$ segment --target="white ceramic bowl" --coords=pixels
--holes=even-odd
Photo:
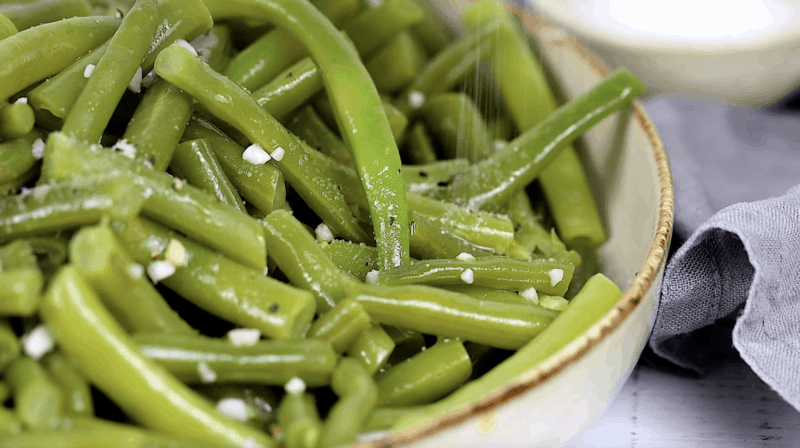
[[[624,295],[618,304],[586,333],[539,366],[528,371],[500,390],[491,391],[480,401],[425,423],[371,442],[361,443],[359,447],[432,447],[559,446],[588,427],[623,385],[639,357],[653,325],[663,269],[672,228],[673,212],[673,194],[670,170],[660,137],[641,105],[636,104],[625,137],[618,133],[620,117],[611,117],[590,131],[583,141],[591,167],[591,176],[604,210],[609,232],[609,241],[600,248],[601,270],[623,288]],[[600,61],[554,27],[534,18],[526,21],[541,38],[540,56],[553,72],[566,98],[572,98],[584,92],[610,72]]]
[[[689,8],[685,2],[631,2],[641,15],[649,13],[648,7],[683,9],[685,20],[672,19],[662,11],[652,11],[652,17],[641,26],[619,25],[614,28],[609,25],[610,17],[625,11],[591,10],[599,5],[609,3],[593,0],[520,0],[532,4],[537,13],[558,24],[577,36],[580,42],[610,65],[628,67],[648,86],[648,95],[666,95],[753,107],[762,107],[770,104],[800,85],[800,3],[795,0],[770,0],[763,4],[756,0],[725,2],[721,0],[698,0]],[[754,16],[749,22],[764,27],[763,31],[743,29],[740,35],[734,35],[734,20],[744,21],[748,12]],[[692,25],[691,18],[695,26],[707,20],[707,29],[716,24],[722,27],[718,37],[698,26],[690,29],[682,39],[677,36],[679,27]],[[737,9],[738,13],[726,12],[722,8]],[[584,14],[576,14],[575,9],[584,9]],[[727,18],[729,27],[719,23]],[[602,21],[598,19],[601,14],[607,18]],[[672,29],[676,30],[674,36],[669,34]]]

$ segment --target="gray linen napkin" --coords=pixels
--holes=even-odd
[[[655,99],[644,104],[659,130],[671,162],[676,195],[674,247],[678,247],[667,264],[657,318],[649,344],[655,353],[678,365],[701,373],[714,362],[715,355],[730,349],[730,345],[713,338],[708,330],[735,319],[732,336],[733,346],[756,373],[800,412],[800,112],[780,113],[673,99]]]

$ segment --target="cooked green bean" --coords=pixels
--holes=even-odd
[[[360,280],[364,281],[368,272],[379,268],[378,263],[378,254],[376,248],[362,244],[357,244],[342,240],[334,240],[330,242],[324,242],[320,245],[324,252],[338,268]]]
[[[65,398],[61,390],[37,361],[27,357],[20,357],[10,364],[5,373],[5,378],[11,390],[17,415],[26,426],[35,429],[44,429],[54,426],[58,418],[62,415]]]
[[[470,376],[472,366],[469,355],[460,341],[444,339],[438,342],[428,349],[417,354],[407,361],[391,367],[384,372],[375,377],[379,392],[378,406],[410,406],[429,403],[442,397],[462,385]]]
[[[197,333],[173,311],[143,273],[146,267],[136,263],[121,245],[109,227],[102,225],[95,227],[84,227],[70,241],[70,261],[75,268],[99,295],[105,305],[123,327],[130,332],[168,333],[192,335]]]
[[[352,166],[352,159],[349,150],[339,137],[327,125],[312,106],[306,106],[297,113],[286,125],[289,130],[303,140],[310,146],[316,149],[339,163],[349,167]]]
[[[324,340],[331,342],[336,352],[340,354],[349,348],[360,334],[370,326],[370,317],[359,303],[349,298],[341,301],[334,307],[313,322],[305,337]]]
[[[395,343],[383,327],[377,324],[373,324],[368,328],[360,333],[356,339],[346,351],[347,356],[359,360],[370,374],[373,374],[386,364],[395,347]]]
[[[30,169],[36,164],[38,159],[33,155],[32,146],[34,142],[45,138],[45,133],[38,129],[34,129],[33,131],[22,137],[0,144],[0,184],[17,178]]]
[[[412,210],[408,213],[411,221],[411,242],[410,247],[412,256],[419,259],[454,258],[463,253],[469,254],[475,257],[482,257],[495,254],[491,250],[472,244],[451,232],[436,225]]]
[[[488,301],[518,305],[535,306],[536,302],[534,300],[514,292],[473,285],[462,284],[460,285],[443,285],[441,288],[454,292],[467,295],[476,300]]]
[[[299,221],[285,210],[276,210],[269,214],[263,222],[267,244],[270,248],[270,256],[294,286],[313,292],[316,297],[318,312],[326,312],[335,306],[340,301],[358,288],[358,282],[337,268]],[[343,349],[347,347],[336,347]]]
[[[431,96],[422,106],[419,110],[420,117],[424,120],[432,134],[437,137],[444,154],[444,158],[450,159],[457,158],[465,158],[473,163],[483,159],[490,153],[488,139],[487,141],[488,132],[481,113],[471,98],[462,93],[443,93]]]
[[[137,74],[141,81],[142,71],[141,62],[147,53],[157,31],[159,15],[157,0],[137,0],[131,10],[123,19],[117,32],[112,36],[107,49],[92,72],[87,82],[64,121],[61,131],[72,137],[94,143],[98,142],[103,132],[126,89]],[[138,92],[141,86],[132,88]]]
[[[455,159],[451,160],[435,161],[418,165],[404,165],[403,172],[408,192],[426,196],[430,193],[435,191],[443,185],[446,185],[453,181],[454,177],[467,170],[470,164],[466,159]]]
[[[282,122],[295,110],[324,88],[321,74],[316,65],[310,58],[304,58],[286,69],[265,85],[252,93],[253,99],[277,120]]]
[[[225,340],[195,336],[156,334],[135,334],[133,339],[143,354],[163,367],[181,381],[191,384],[214,383],[231,383],[283,385],[294,377],[298,377],[311,387],[317,387],[329,384],[336,362],[336,355],[330,342],[319,340],[277,340],[259,341],[251,345],[235,345]],[[198,366],[204,363],[204,368]]]
[[[277,417],[277,410],[279,403],[277,396],[269,386],[259,385],[254,385],[224,384],[214,383],[201,386],[194,386],[193,388],[202,394],[217,402],[224,399],[236,398],[245,402],[247,409],[247,415],[248,419],[246,423],[267,431],[270,426],[275,424]]]
[[[35,120],[33,109],[26,103],[16,103],[12,104],[0,104],[0,140],[10,140],[22,137],[30,133],[33,129]]]
[[[0,405],[0,435],[2,435],[4,439],[4,446],[6,446],[8,439],[22,432],[23,428],[23,424],[22,422],[13,411]],[[44,445],[31,444],[25,446],[42,446]]]
[[[0,41],[0,78],[3,82],[0,86],[0,101],[5,101],[17,92],[66,68],[77,59],[109,38],[117,28],[120,20],[111,18],[87,17],[68,19],[28,29]],[[57,40],[51,36],[58,36]]]
[[[420,71],[427,61],[427,55],[411,32],[406,31],[399,34],[385,45],[371,58],[366,62],[366,66],[375,83],[377,89],[382,92],[393,93],[411,83]]]
[[[153,69],[157,57],[161,51],[180,39],[191,41],[212,28],[214,22],[210,13],[203,0],[158,0],[158,14],[159,24],[157,33],[146,55],[141,64],[144,74]],[[131,14],[127,12],[126,16]]]
[[[56,351],[48,354],[42,361],[43,365],[50,377],[61,389],[64,400],[64,412],[66,415],[92,417],[94,414],[94,408],[89,384],[70,359],[61,352]]]
[[[90,6],[86,0],[45,0],[28,3],[6,4],[0,4],[0,14],[4,15],[12,21],[18,30],[22,30],[46,23],[55,22],[62,19],[76,17],[84,17],[90,15]]]
[[[149,264],[153,259],[153,253],[164,255],[172,239],[176,240],[184,247],[188,264],[178,269],[170,276],[161,280],[163,284],[198,306],[237,325],[258,329],[270,338],[291,338],[300,336],[313,318],[317,303],[312,294],[268,277],[263,274],[204,247],[157,224],[144,219],[140,222],[130,220],[125,227],[117,226],[123,245],[139,264]]]
[[[510,349],[519,349],[545,328],[553,319],[556,313],[540,308],[474,300],[468,296],[426,286],[403,286],[402,287],[366,286],[355,297],[375,321],[390,325],[399,326],[424,333],[483,343],[494,347]]]
[[[406,138],[404,149],[404,153],[409,163],[416,164],[429,164],[437,162],[437,156],[435,148],[428,133],[424,123],[419,122],[412,127]],[[405,168],[404,173],[409,191],[416,192],[408,183],[408,170]],[[455,159],[459,161],[464,159]]]
[[[216,156],[205,140],[189,140],[177,146],[169,165],[172,174],[181,179],[186,179],[190,184],[194,185],[219,199],[222,202],[241,211],[245,209],[240,196],[225,174]]]
[[[116,219],[125,219],[138,214],[144,202],[143,189],[135,184],[132,176],[118,173],[110,173],[85,176],[49,184],[44,184],[0,201],[0,241],[7,241],[14,238],[31,235],[44,234],[63,229],[68,229],[97,222],[106,215]]]
[[[318,445],[322,424],[317,410],[315,396],[309,393],[287,393],[281,401],[278,411],[278,421],[285,443],[286,448],[316,448]]]
[[[5,269],[0,272],[0,315],[11,316],[31,316],[37,311],[40,301],[40,296],[44,283],[44,279],[41,271],[37,268],[33,268]]]
[[[353,442],[376,405],[378,400],[378,390],[375,382],[359,361],[345,357],[340,360],[332,375],[331,387],[339,398],[330,410],[324,423],[320,437],[320,448],[336,447]]]
[[[14,35],[18,33],[18,31],[13,22],[0,12],[0,40],[1,40]]]
[[[395,141],[400,142],[407,126],[409,121],[405,115],[395,107],[392,104],[388,99],[383,99],[383,108],[388,120]]]
[[[216,73],[180,46],[174,45],[161,53],[156,64],[159,75],[186,91],[217,116],[233,124],[257,145],[252,150],[264,155],[264,163],[270,160],[280,168],[286,180],[336,234],[358,242],[368,240],[367,235],[358,225],[348,208],[341,193],[308,159],[303,146],[281,125],[261,108],[250,95],[223,76]],[[271,158],[267,152],[277,156]]]
[[[144,200],[143,211],[145,215],[177,230],[237,261],[260,271],[266,266],[266,250],[260,224],[255,220],[231,207],[221,203],[213,197],[190,185],[183,185],[167,174],[154,171],[143,164],[95,145],[90,146],[60,133],[51,133],[48,139],[48,148],[42,175],[46,179],[58,180],[88,173],[118,170],[129,174],[139,186],[149,193],[149,197],[135,196]]]
[[[322,71],[327,93],[337,114],[340,133],[352,151],[355,164],[366,195],[382,267],[396,266],[409,262],[409,231],[400,157],[376,90],[367,72],[359,58],[339,31],[308,2],[291,2],[284,0],[257,2],[250,0],[227,0],[223,2],[211,0],[210,9],[225,15],[257,17],[270,20],[289,31],[304,44],[310,55]],[[381,164],[375,164],[376,158],[380,158]]]
[[[424,17],[422,21],[411,28],[413,32],[429,55],[435,55],[447,47],[453,40],[453,30],[442,20],[443,12],[435,8],[433,4],[429,4],[424,0],[415,0],[418,5],[425,10]],[[435,4],[439,9],[446,4]]]
[[[85,423],[86,418],[82,418],[80,423],[70,426],[68,430],[55,432],[25,432],[5,437],[3,441],[3,448],[26,448],[31,447],[54,446],[61,448],[111,447],[120,448],[219,448],[219,444],[212,444],[200,443],[187,437],[179,438],[152,431],[147,431],[132,425],[113,423],[107,420],[93,419],[91,423]],[[223,445],[227,447],[236,445]]]
[[[104,308],[94,293],[73,267],[65,267],[59,271],[46,294],[41,314],[48,326],[54,333],[62,350],[75,360],[89,381],[107,395],[131,417],[146,427],[168,434],[217,445],[241,445],[247,442],[256,447],[275,447],[276,443],[263,433],[224,417],[215,410],[212,405],[182,384],[161,367],[146,359],[120,326]]]
[[[21,349],[18,337],[16,335],[11,328],[7,321],[0,319],[0,373],[4,371],[8,365],[16,359],[20,355]]]
[[[232,46],[233,46],[231,32],[227,26],[221,25],[214,25],[212,28],[192,41],[191,44],[197,52],[200,59],[208,64],[213,69],[219,72],[223,71],[229,62]]]
[[[388,362],[389,365],[394,365],[406,359],[423,350],[426,346],[425,339],[421,333],[403,328],[389,325],[382,326],[395,343],[395,348],[392,352]]]
[[[376,7],[366,11],[345,25],[342,30],[351,38],[358,52],[366,59],[381,47],[388,43],[396,36],[410,27],[422,21],[424,17],[424,11],[412,0],[387,0]]]

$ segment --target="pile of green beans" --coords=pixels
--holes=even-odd
[[[587,330],[622,297],[619,288],[595,269],[593,252],[605,239],[605,230],[572,143],[594,124],[630,104],[644,88],[627,70],[618,70],[576,99],[559,106],[519,22],[495,0],[479,0],[464,12],[465,33],[455,37],[419,0],[387,0],[377,5],[356,0],[0,0],[0,447],[61,446],[182,446],[322,448],[350,445],[370,431],[401,428],[470,403],[536,365]]]

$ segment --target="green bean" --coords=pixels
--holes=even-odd
[[[545,330],[510,357],[476,380],[471,382],[444,399],[421,409],[416,413],[404,418],[395,425],[395,429],[411,426],[445,412],[473,403],[492,391],[509,385],[509,382],[531,369],[564,347],[577,337],[585,332],[610,310],[621,298],[621,291],[613,282],[601,274],[597,274],[589,280],[579,294],[574,297],[565,311],[561,312]]]
[[[155,170],[164,171],[169,165],[185,127],[193,111],[193,102],[191,96],[164,80],[158,80],[150,87],[146,91],[126,128],[123,139],[136,148],[134,158],[149,162]]]
[[[412,82],[427,61],[427,56],[411,32],[406,31],[399,34],[386,44],[371,58],[366,63],[366,67],[374,81],[377,89],[383,92],[394,93]]]
[[[258,329],[270,338],[290,338],[300,336],[313,318],[316,307],[314,296],[310,293],[285,284],[204,247],[144,218],[141,222],[130,220],[124,228],[118,225],[115,229],[121,237],[123,245],[138,263],[146,264],[153,260],[153,253],[163,254],[172,239],[183,244],[189,263],[161,282],[166,286],[203,309],[235,324]]]
[[[111,398],[126,414],[146,427],[172,435],[217,445],[241,445],[250,439],[253,446],[274,447],[275,443],[264,434],[221,416],[212,406],[173,377],[162,368],[147,360],[102,305],[94,293],[73,267],[64,267],[55,277],[45,298],[41,313],[45,322],[54,333],[62,350],[75,360],[89,381]]]
[[[287,393],[281,401],[278,411],[278,421],[287,448],[317,448],[322,424],[317,410],[315,396],[309,393]]]
[[[405,154],[409,162],[415,164],[430,164],[437,162],[437,156],[435,148],[428,133],[424,123],[419,122],[414,125],[406,137]],[[404,174],[406,178],[407,188],[411,191],[415,191],[408,184],[408,169],[404,169]]]
[[[345,352],[350,357],[361,361],[368,373],[372,375],[386,364],[395,347],[395,342],[381,326],[377,324],[373,324],[368,328],[360,333],[356,339]]]
[[[547,258],[552,258],[573,264],[577,269],[581,264],[581,257],[576,251],[568,250],[558,236],[553,228],[549,233],[536,217],[531,206],[529,197],[523,190],[512,195],[504,210],[515,225],[515,239],[530,252],[535,252]]]
[[[382,326],[395,343],[395,348],[392,352],[388,362],[389,365],[395,365],[421,351],[426,347],[425,339],[421,333],[403,328],[389,325],[382,325]]]
[[[454,292],[467,295],[476,300],[495,302],[518,305],[533,306],[537,305],[535,301],[519,294],[509,291],[473,285],[462,284],[460,285],[443,285],[441,288]]]
[[[75,268],[99,295],[105,305],[123,327],[130,332],[156,332],[195,335],[195,331],[173,311],[144,275],[144,267],[136,263],[120,244],[109,227],[102,225],[95,227],[84,227],[75,235],[70,243],[70,260]]]
[[[395,107],[392,104],[388,99],[383,100],[383,107],[389,123],[394,140],[399,142],[402,141],[402,137],[409,121],[407,117]]]
[[[358,287],[358,282],[338,269],[303,226],[292,214],[284,210],[276,210],[269,214],[263,222],[267,244],[270,248],[270,256],[294,286],[313,292],[316,297],[318,312],[327,312]]]
[[[88,448],[102,446],[106,447],[125,448],[205,448],[219,447],[218,444],[200,444],[193,440],[186,438],[178,438],[164,435],[160,433],[142,430],[141,428],[129,425],[114,424],[104,421],[98,428],[86,429],[82,428],[60,432],[25,432],[6,437],[3,441],[3,448],[21,448],[47,446],[55,448]]]
[[[156,59],[160,52],[181,38],[190,42],[212,28],[214,22],[203,0],[158,0],[158,15],[159,23],[157,33],[144,58],[141,63],[143,74],[153,69]],[[126,17],[132,13],[128,12]]]
[[[191,44],[197,52],[200,59],[208,64],[213,69],[219,72],[223,71],[230,61],[230,54],[233,46],[231,32],[228,27],[221,25],[214,25],[212,28],[192,41]]]
[[[277,120],[282,122],[295,110],[324,88],[321,74],[316,65],[311,59],[307,57],[290,66],[262,87],[251,94],[258,104]]]
[[[17,415],[26,426],[37,429],[42,429],[53,426],[63,411],[64,399],[62,391],[53,381],[46,372],[35,360],[25,357],[19,357],[8,367],[5,373],[5,378],[11,389]]]
[[[575,268],[570,264],[547,259],[535,259],[528,261],[516,260],[504,257],[489,256],[471,260],[462,260],[442,259],[421,261],[411,265],[380,271],[377,283],[384,285],[424,284],[431,285],[451,285],[464,283],[504,290],[523,290],[533,287],[546,294],[562,295],[566,292]]]
[[[429,55],[434,56],[447,47],[453,40],[453,31],[442,19],[444,16],[442,11],[438,9],[446,6],[442,3],[434,5],[429,3],[424,0],[415,0],[418,5],[425,10],[424,17],[422,21],[412,27],[412,31]]]
[[[539,299],[539,304],[543,307],[555,311],[559,312],[564,311],[568,307],[569,301],[561,297],[546,295],[542,295]]]
[[[460,341],[444,339],[438,342],[428,349],[413,356],[407,361],[392,367],[378,375],[375,379],[379,392],[378,406],[409,406],[429,403],[442,397],[462,385],[470,376],[472,367],[469,355]]]
[[[13,22],[0,12],[0,40],[1,40],[14,35],[18,33],[18,31]]]
[[[4,445],[5,447],[7,439],[21,433],[23,429],[23,424],[22,422],[13,411],[2,406],[0,406],[0,435],[3,435],[4,439]],[[31,444],[26,446],[44,446],[42,445]]]
[[[62,19],[76,17],[84,17],[90,15],[90,7],[86,0],[45,0],[29,3],[0,5],[0,14],[4,15],[12,21],[18,30],[22,30],[46,23],[54,22]]]
[[[134,178],[135,183],[150,194],[144,199],[143,212],[148,216],[177,230],[241,263],[258,270],[263,270],[266,264],[266,250],[260,225],[257,221],[216,200],[211,196],[189,185],[178,184],[169,174],[157,172],[120,154],[115,154],[96,145],[87,145],[60,133],[50,133],[42,176],[46,179],[57,180],[87,173],[119,170]]]
[[[464,295],[425,286],[415,286],[400,287],[366,286],[355,297],[375,321],[384,324],[399,326],[423,333],[434,334],[445,337],[455,337],[496,347],[515,350],[523,346],[546,327],[556,314],[545,309],[475,300]]]
[[[10,140],[22,137],[30,133],[33,129],[35,120],[33,110],[27,103],[16,103],[12,104],[0,104],[0,140]]]
[[[75,416],[83,416],[90,417],[94,415],[94,408],[89,384],[69,358],[60,352],[50,352],[42,361],[43,364],[50,377],[61,389],[64,399],[64,410],[65,414]]]
[[[336,447],[353,442],[376,405],[378,400],[378,389],[372,378],[359,361],[345,357],[341,359],[332,376],[331,387],[339,398],[330,410],[324,423],[320,437],[320,447]]]
[[[4,182],[0,182],[0,199],[1,199],[13,194],[18,193],[23,186],[28,185],[30,182],[39,177],[40,171],[40,164],[36,163],[34,166],[17,177]]]
[[[355,241],[365,241],[369,238],[358,225],[345,203],[342,195],[332,184],[308,159],[305,149],[289,132],[259,106],[250,95],[227,79],[213,71],[183,48],[176,45],[162,52],[157,62],[157,72],[167,80],[186,91],[217,116],[233,124],[251,140],[258,145],[257,149],[262,152],[266,149],[279,157],[271,159],[282,171],[286,180],[335,233]]]
[[[170,163],[170,170],[176,177],[187,180],[190,184],[194,185],[219,199],[222,202],[241,211],[245,209],[241,198],[235,188],[227,178],[214,153],[205,140],[190,140],[178,145]]]
[[[336,364],[336,355],[330,342],[319,340],[281,340],[259,341],[252,345],[234,345],[227,341],[213,338],[193,336],[154,334],[137,334],[132,337],[143,354],[163,367],[181,381],[191,384],[197,384],[213,382],[277,385],[283,385],[294,377],[298,377],[311,387],[323,386],[330,383],[332,373]],[[206,374],[212,371],[213,379],[205,375],[198,365],[205,362]]]
[[[29,240],[18,239],[0,247],[0,271],[5,269],[28,268],[33,268],[37,267],[37,259],[33,251],[33,247]]]
[[[460,237],[434,224],[414,211],[410,211],[409,216],[411,223],[411,255],[418,259],[454,258],[463,253],[478,257],[493,255],[493,251],[472,244]]]
[[[312,147],[341,164],[347,166],[352,166],[352,158],[349,150],[339,137],[327,125],[312,106],[306,106],[299,111],[286,125],[289,130]]]
[[[36,164],[38,159],[32,154],[32,146],[35,141],[44,138],[46,134],[39,129],[35,129],[23,137],[0,144],[0,184],[10,181],[17,178],[30,169]]]
[[[218,138],[208,138],[204,136],[203,141],[211,149],[224,173],[241,197],[262,212],[266,214],[282,208],[285,204],[286,190],[283,174],[274,165],[266,164],[259,166],[251,164],[242,158],[243,149],[235,143]],[[199,137],[204,134],[191,134]],[[191,123],[188,127],[194,127]]]
[[[363,282],[366,278],[367,273],[378,268],[378,254],[376,248],[362,244],[357,244],[342,240],[334,240],[330,242],[322,242],[321,247],[325,253],[338,268],[351,275]]]
[[[252,43],[232,59],[225,73],[227,77],[240,86],[249,90],[257,89],[276,77],[279,73],[296,62],[304,58],[308,53],[302,43],[287,30],[280,28],[276,28]],[[334,1],[317,1],[317,6],[323,14],[335,24],[339,24],[348,17],[357,12],[359,7],[358,1],[350,0],[336,0]],[[218,17],[223,13],[226,6],[224,2],[218,3],[207,1],[213,16]]]
[[[10,363],[14,361],[20,354],[21,350],[20,344],[18,338],[6,320],[0,320],[0,373],[2,373]]]
[[[238,0],[219,2],[211,0],[214,6],[209,8],[224,14],[243,15],[268,19],[285,28],[303,42],[312,58],[322,71],[327,93],[337,114],[340,133],[350,147],[368,202],[382,268],[408,263],[408,249],[409,231],[400,158],[385,115],[381,111],[380,99],[368,74],[356,53],[333,25],[307,2],[289,2],[285,0],[260,1]],[[373,163],[379,156],[382,164]]]
[[[37,311],[40,301],[40,295],[43,287],[44,281],[43,275],[38,268],[5,269],[0,274],[0,315],[13,316],[31,316]]]
[[[60,236],[52,235],[53,236],[29,237],[24,240],[29,244],[36,259],[36,263],[44,276],[46,283],[50,279],[57,269],[61,266],[66,263],[68,251],[68,238],[64,236]]]
[[[363,432],[383,431],[391,429],[394,424],[403,418],[411,414],[416,410],[418,410],[422,407],[379,407],[375,408],[363,428]]]
[[[245,402],[247,409],[248,424],[257,427],[266,431],[272,425],[276,424],[279,403],[278,399],[273,391],[269,386],[259,385],[255,385],[223,384],[216,383],[200,386],[195,386],[194,389],[215,402],[225,399],[236,398]]]
[[[453,182],[439,192],[438,197],[460,203],[472,210],[483,208],[496,210],[506,203],[514,193],[521,190],[541,173],[565,149],[567,144],[574,140],[592,126],[615,111],[630,103],[644,88],[640,81],[626,69],[618,69],[584,94],[566,104],[502,149],[473,166],[471,170],[455,178]]]
[[[362,331],[370,327],[370,318],[359,303],[350,299],[346,299],[341,301],[334,307],[313,322],[305,337],[324,340],[331,342],[336,352],[340,354],[349,348]]]
[[[0,241],[7,241],[14,238],[31,235],[44,234],[63,229],[67,229],[97,222],[104,216],[110,216],[117,219],[125,219],[139,213],[144,202],[143,189],[134,184],[133,178],[125,174],[112,173],[87,176],[70,180],[41,185],[15,196],[9,197],[0,201]]]
[[[437,137],[440,144],[444,151],[445,159],[466,158],[473,163],[483,159],[489,154],[488,132],[481,113],[471,98],[462,93],[442,93],[430,97],[419,110],[420,115],[427,125],[432,134]]]
[[[98,142],[101,136],[128,85],[133,83],[133,79],[137,73],[141,80],[142,70],[141,63],[148,51],[157,31],[159,15],[157,0],[137,0],[130,12],[125,16],[118,30],[111,39],[108,47],[92,72],[84,88],[66,117],[61,130],[71,137],[92,142]],[[138,92],[140,87],[132,88]]]
[[[359,54],[366,58],[370,56],[381,47],[388,43],[396,36],[411,26],[420,22],[424,17],[424,11],[412,0],[387,0],[377,7],[367,10],[345,25],[343,30],[353,41]]]
[[[489,249],[498,254],[504,254],[514,239],[513,223],[505,216],[470,211],[457,205],[409,193],[408,198],[409,209],[438,226],[449,231],[475,245]],[[454,182],[461,178],[456,176]]]
[[[119,23],[118,19],[89,17],[68,19],[35,27],[6,38],[0,41],[0,79],[5,80],[0,87],[0,101],[5,101],[17,92],[66,68],[77,58],[99,45],[113,34]],[[55,40],[52,36],[59,36]]]
[[[407,188],[410,193],[414,193],[425,196],[435,191],[443,185],[446,185],[453,181],[454,177],[469,169],[469,162],[465,159],[451,159],[453,160],[432,161],[434,162],[417,165],[404,165],[403,172]]]

